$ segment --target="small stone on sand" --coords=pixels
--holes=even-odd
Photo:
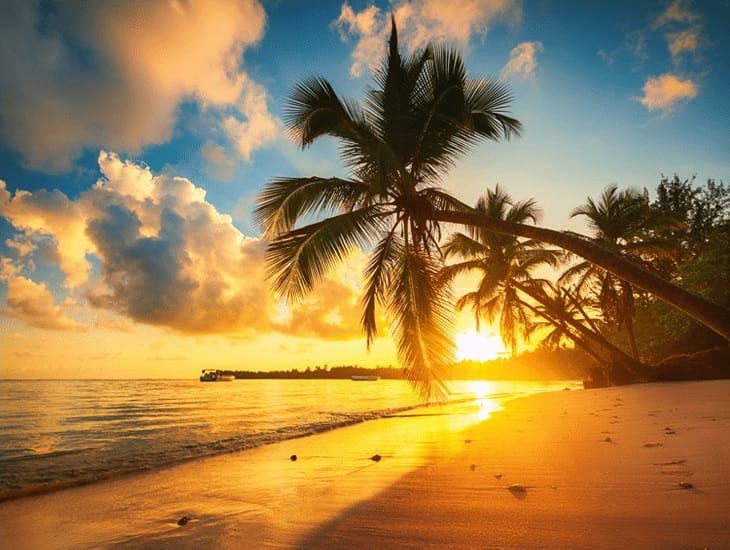
[[[370,460],[375,461],[373,462],[378,462],[382,459],[381,455],[377,454],[376,454],[371,457],[370,456]]]
[[[497,479],[501,479],[503,475],[504,474],[499,473],[497,474],[496,474],[493,476]]]
[[[683,481],[678,483],[678,486],[683,489],[690,489],[694,488],[693,484]]]
[[[192,519],[190,516],[184,515],[186,516],[181,517],[177,522],[178,525],[181,526],[185,525]]]
[[[291,462],[292,461],[296,461],[298,458],[296,454],[292,454],[290,457]]]
[[[476,465],[475,464],[471,464],[470,466],[470,470],[473,471],[476,469]]]
[[[522,494],[527,492],[527,488],[519,484],[513,484],[508,487],[508,490],[512,492],[513,493],[518,493]]]

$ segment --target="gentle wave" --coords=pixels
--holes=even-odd
[[[202,385],[193,381],[45,381],[3,381],[0,393],[0,409],[4,411],[0,424],[0,501],[90,483],[120,475],[164,467],[204,457],[247,450],[273,443],[312,435],[362,422],[404,413],[424,405],[408,384],[399,380],[360,384],[340,380],[313,381],[277,380],[273,381],[240,381]],[[496,383],[474,392],[469,383],[453,393],[450,403],[474,403],[487,397],[501,401],[521,394],[553,389],[566,384]]]

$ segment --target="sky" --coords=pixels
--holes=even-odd
[[[283,304],[270,292],[263,261],[264,241],[251,211],[257,195],[271,177],[347,175],[334,140],[324,138],[303,152],[290,141],[283,119],[286,99],[297,81],[315,74],[328,78],[340,95],[361,100],[386,47],[391,13],[398,23],[401,47],[410,52],[430,42],[447,42],[460,48],[471,74],[503,79],[514,93],[512,112],[524,125],[524,134],[507,142],[479,144],[444,177],[443,187],[469,204],[498,183],[516,199],[535,198],[543,210],[542,226],[586,232],[586,225],[569,212],[611,184],[653,190],[662,175],[730,180],[730,68],[729,1],[479,0],[304,1],[292,0],[74,2],[7,0],[0,2],[0,378],[191,378],[203,368],[266,370],[357,364],[364,366],[398,364],[385,326],[368,354],[359,325],[361,271],[367,256],[357,251],[299,304]],[[471,315],[460,316],[458,330],[474,330]]]

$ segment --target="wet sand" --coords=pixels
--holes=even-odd
[[[192,462],[181,466],[0,504],[0,540],[5,548],[647,548],[730,548],[730,381],[641,385],[597,390],[554,392],[511,401],[488,419],[493,403],[486,402],[476,411],[431,408],[399,417],[384,419],[244,452]]]

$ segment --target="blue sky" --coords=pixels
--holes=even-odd
[[[442,185],[464,200],[473,203],[487,186],[502,185],[517,199],[535,197],[544,210],[543,224],[554,228],[586,231],[580,219],[569,219],[570,210],[611,183],[653,189],[662,174],[727,180],[730,173],[730,66],[729,1],[543,1],[395,0],[391,2],[181,2],[2,2],[0,12],[0,376],[37,376],[52,360],[56,376],[185,375],[188,367],[242,366],[248,358],[262,368],[351,363],[370,364],[394,362],[392,344],[384,337],[367,357],[358,328],[359,255],[324,283],[306,304],[283,306],[271,297],[263,278],[261,234],[250,213],[257,193],[271,176],[344,174],[335,143],[327,139],[302,152],[289,142],[282,119],[286,97],[298,79],[317,73],[329,79],[341,95],[361,98],[387,42],[389,14],[396,15],[403,49],[421,48],[427,41],[447,41],[461,48],[471,74],[503,78],[514,92],[513,112],[526,126],[522,136],[505,143],[485,143],[475,148],[445,177]]]

